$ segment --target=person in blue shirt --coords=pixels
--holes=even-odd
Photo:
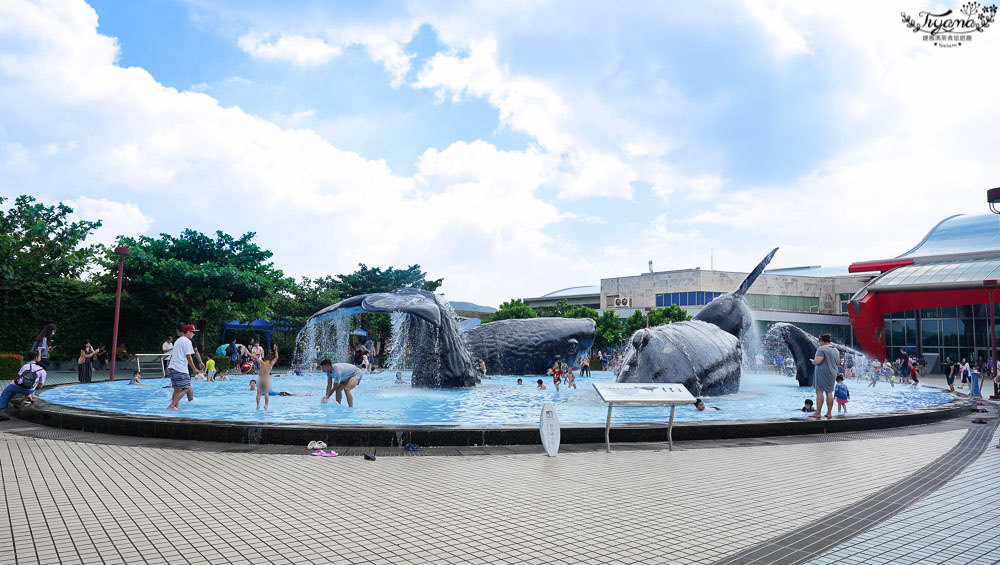
[[[842,410],[846,415],[847,411],[847,404],[850,398],[850,393],[842,375],[837,375],[834,393],[834,397],[836,401],[839,414]]]

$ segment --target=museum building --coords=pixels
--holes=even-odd
[[[789,322],[814,335],[828,331],[838,342],[857,347],[874,357],[896,359],[901,349],[925,356],[932,366],[947,355],[977,359],[990,356],[996,317],[1000,316],[1000,288],[1000,219],[995,215],[955,215],[941,221],[912,249],[895,258],[857,262],[847,267],[824,267],[818,266],[765,270],[746,295],[762,335],[775,322]],[[531,306],[551,306],[564,299],[571,303],[596,307],[601,311],[614,310],[622,320],[634,313],[676,304],[693,316],[710,301],[737,288],[748,273],[695,268],[644,273],[601,280],[599,286],[572,287],[523,301]],[[988,305],[993,304],[993,323]]]

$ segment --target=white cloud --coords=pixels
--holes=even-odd
[[[223,107],[210,95],[164,87],[142,69],[117,66],[117,43],[97,33],[97,15],[84,3],[59,2],[59,11],[39,2],[17,1],[0,5],[5,42],[0,48],[0,147],[4,148],[0,186],[2,195],[29,190],[50,200],[71,200],[79,217],[105,219],[99,239],[109,242],[116,233],[142,233],[155,223],[162,232],[176,233],[186,226],[209,232],[219,229],[232,233],[256,230],[261,246],[274,250],[277,265],[292,274],[315,275],[349,272],[359,263],[400,266],[418,261],[433,276],[445,276],[449,295],[496,303],[518,291],[529,295],[540,284],[556,287],[577,268],[579,249],[545,231],[565,218],[558,208],[542,200],[536,193],[551,177],[551,157],[541,150],[504,151],[482,141],[454,143],[442,149],[428,149],[418,160],[414,177],[397,175],[383,162],[338,149],[310,130],[289,130],[235,107]]]
[[[117,235],[126,234],[135,236],[144,234],[153,222],[151,218],[142,213],[137,204],[112,201],[104,198],[94,199],[84,196],[71,200],[66,200],[65,204],[71,207],[74,211],[70,218],[74,221],[83,220],[93,221],[100,220],[103,224],[87,239],[87,243],[101,243],[107,245],[113,244]]]
[[[328,45],[323,39],[306,37],[301,35],[288,35],[282,34],[276,38],[254,32],[250,32],[239,38],[238,43],[239,47],[256,59],[286,61],[302,67],[307,67],[325,64],[341,54],[341,47]]]

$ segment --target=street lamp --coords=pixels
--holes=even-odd
[[[998,280],[983,280],[983,286],[988,289],[990,302],[990,308],[988,317],[990,326],[991,354],[991,366],[995,377],[996,374],[997,362],[996,327],[994,292],[998,286]],[[997,385],[994,379],[994,397],[998,396]],[[979,385],[982,386],[981,380]],[[973,394],[977,391],[973,390]]]
[[[114,253],[119,256],[119,266],[118,270],[115,309],[113,328],[112,345],[109,381],[113,381],[115,374],[115,368],[117,353],[118,327],[119,323],[120,305],[122,289],[124,258],[130,255],[130,249],[126,247],[116,247]]]

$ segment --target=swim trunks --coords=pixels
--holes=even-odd
[[[182,390],[191,388],[190,376],[188,373],[184,373],[168,368],[167,375],[171,382],[172,387],[176,390]]]

